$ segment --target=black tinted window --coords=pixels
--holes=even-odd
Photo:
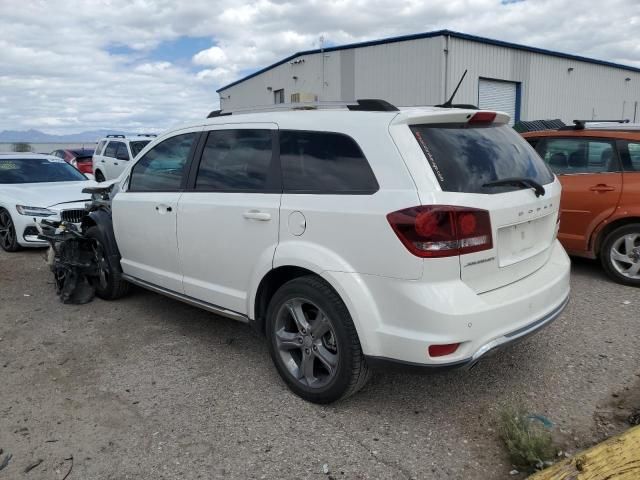
[[[109,142],[103,154],[103,155],[109,157],[114,158],[116,157],[116,153],[119,145],[122,145],[122,142],[115,142],[111,141],[113,142]]]
[[[343,134],[324,132],[290,131],[283,130],[280,134],[280,156],[284,191],[292,193],[333,193],[337,194],[358,193],[373,193],[378,190],[378,185],[374,175],[367,161],[359,147],[353,139]]]
[[[466,124],[442,124],[438,125],[413,125],[411,129],[424,153],[427,160],[444,191],[475,193],[497,193],[518,188],[511,186],[487,187],[483,185],[496,180],[517,177],[525,177],[544,185],[553,182],[553,175],[530,145],[509,126],[470,126]]]
[[[120,143],[117,150],[116,154],[116,158],[120,160],[129,160],[130,158],[129,153],[127,147],[125,143]]]
[[[210,131],[204,149],[196,180],[195,190],[224,191],[262,191],[269,190],[269,181],[272,159],[272,132],[268,130],[246,130],[226,130]]]
[[[63,160],[58,158],[29,158],[25,159],[3,158],[0,155],[0,184],[11,184],[34,183],[57,182],[85,181],[88,179],[84,175]]]
[[[614,142],[602,139],[572,138],[546,138],[538,143],[536,150],[553,171],[558,175],[567,174],[598,173],[611,172],[619,170],[616,146]]]
[[[147,144],[150,143],[150,139],[149,141],[134,141],[130,142],[129,147],[130,145],[131,152],[134,157],[138,155]]]
[[[129,191],[175,191],[180,189],[184,173],[184,168],[197,133],[189,133],[172,137],[160,143],[146,153],[135,165],[132,170]]]

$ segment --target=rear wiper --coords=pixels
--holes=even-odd
[[[506,178],[493,181],[484,184],[483,187],[488,187],[510,185],[519,185],[524,187],[534,189],[536,197],[544,196],[546,192],[543,186],[534,180],[529,178],[523,177],[513,177],[511,178]]]

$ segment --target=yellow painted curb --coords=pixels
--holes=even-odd
[[[606,479],[625,480],[640,480],[640,425],[628,430],[619,436],[613,437],[587,450],[577,454],[573,458],[567,459],[529,477],[528,480],[602,480]]]

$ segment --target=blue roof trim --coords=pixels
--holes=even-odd
[[[329,52],[387,44],[420,39],[431,38],[441,36],[448,36],[465,40],[491,45],[498,46],[567,59],[611,67],[634,72],[640,73],[640,68],[615,63],[607,61],[601,60],[534,47],[457,32],[445,29],[431,32],[420,33],[344,45],[325,48],[324,51]],[[314,49],[312,50],[300,51],[286,58],[246,76],[225,86],[220,88],[215,92],[219,93],[229,88],[301,56],[320,53],[321,49]]]

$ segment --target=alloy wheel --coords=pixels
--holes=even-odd
[[[7,211],[0,211],[0,245],[3,249],[7,250],[11,250],[15,247],[16,237],[16,233],[15,228],[10,215]]]
[[[99,288],[104,289],[108,288],[109,267],[108,262],[106,258],[102,244],[96,240],[94,240],[93,250],[94,252],[94,259],[95,259],[98,271],[98,276]]]
[[[336,375],[339,357],[335,333],[329,318],[319,307],[309,300],[302,298],[294,298],[286,301],[281,307],[277,314],[275,324],[275,338],[278,352],[286,368],[293,378],[306,387],[321,388],[328,384]]]
[[[611,246],[610,253],[611,263],[618,273],[630,279],[640,279],[640,233],[631,233],[622,236],[615,240]]]

